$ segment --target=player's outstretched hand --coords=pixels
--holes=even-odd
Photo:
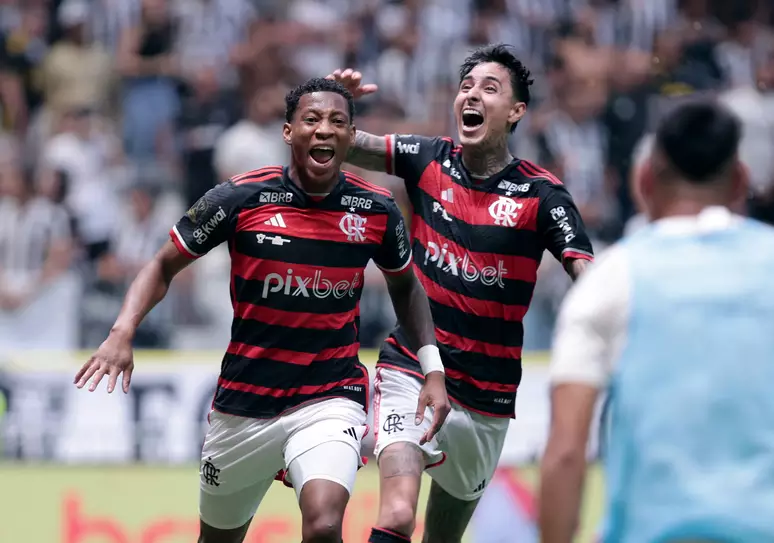
[[[444,373],[439,371],[435,371],[427,374],[419,396],[419,400],[416,414],[415,423],[417,425],[421,424],[424,419],[426,407],[431,407],[433,411],[433,421],[431,427],[422,437],[420,441],[420,445],[427,443],[435,436],[442,426],[451,409],[446,390]]]
[[[351,69],[337,70],[325,77],[338,82],[348,89],[355,99],[359,99],[363,96],[377,92],[378,88],[377,84],[362,84],[362,73]]]
[[[107,393],[112,393],[119,377],[123,373],[122,386],[123,393],[128,393],[134,366],[131,340],[112,333],[100,346],[94,355],[83,365],[74,378],[74,384],[80,389],[91,379],[89,390],[91,392],[95,391],[104,376],[108,375]]]

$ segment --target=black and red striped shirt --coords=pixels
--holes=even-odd
[[[240,175],[212,189],[173,227],[170,236],[181,253],[196,259],[220,244],[227,242],[231,258],[231,296],[234,313],[231,342],[223,359],[214,407],[224,413],[257,418],[271,418],[303,403],[326,397],[346,397],[367,406],[368,375],[358,358],[359,303],[366,264],[372,259],[386,273],[401,273],[410,269],[411,255],[406,229],[400,211],[389,192],[344,171],[333,191],[322,199],[308,195],[287,177],[287,168],[270,167]]]
[[[514,417],[516,392],[522,373],[523,320],[532,298],[540,262],[546,249],[560,260],[570,258],[593,259],[591,245],[579,213],[569,193],[560,181],[547,171],[526,160],[516,159],[498,174],[482,180],[473,179],[462,164],[461,151],[450,139],[390,134],[387,138],[387,172],[404,179],[413,210],[411,238],[415,270],[429,297],[439,347],[446,371],[448,393],[453,400],[472,410],[495,416]],[[388,339],[382,350],[379,365],[398,369],[421,377],[420,368],[402,330],[399,326]]]

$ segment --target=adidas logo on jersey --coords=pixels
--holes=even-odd
[[[272,217],[264,222],[264,224],[277,227],[285,228],[287,227],[281,214],[277,213]]]
[[[474,493],[482,492],[486,487],[486,480],[484,480],[473,490],[473,494]]]

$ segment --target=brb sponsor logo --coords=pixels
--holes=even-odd
[[[350,212],[354,212],[356,208],[367,210],[371,209],[373,202],[371,199],[361,197],[345,195],[341,199],[341,205],[350,208]]]
[[[259,197],[259,203],[291,203],[293,195],[291,192],[278,192],[272,191],[270,192],[262,192]]]
[[[447,243],[441,246],[433,242],[428,242],[425,254],[424,262],[426,266],[431,263],[435,263],[437,268],[456,277],[461,277],[464,281],[471,282],[479,281],[486,286],[497,286],[504,289],[504,279],[508,272],[502,260],[498,260],[497,266],[486,266],[480,269],[475,266],[467,253],[461,256],[449,251]]]
[[[564,242],[568,243],[576,237],[571,225],[569,223],[569,219],[563,206],[556,206],[549,211],[552,218],[557,224],[565,235]]]
[[[194,230],[193,237],[197,244],[202,244],[206,242],[209,236],[214,230],[226,217],[226,213],[221,206],[219,207],[217,212],[207,221],[199,227]]]
[[[324,299],[332,296],[337,299],[356,296],[358,288],[363,284],[360,272],[356,273],[350,281],[342,280],[335,283],[322,277],[322,270],[316,270],[313,277],[306,277],[293,274],[293,269],[288,269],[285,276],[275,273],[268,274],[264,281],[261,298],[266,299],[271,293],[280,293],[287,296]]]

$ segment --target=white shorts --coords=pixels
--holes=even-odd
[[[298,498],[305,482],[315,479],[325,479],[343,485],[351,495],[357,470],[362,466],[360,451],[362,439],[367,432],[366,414],[361,405],[351,400],[334,398],[303,406],[274,419],[254,419],[230,415],[212,411],[209,418],[209,428],[204,442],[200,467],[200,499],[199,510],[202,521],[217,529],[230,529],[241,527],[251,519],[278,472],[287,468],[287,478],[294,488]]]
[[[493,476],[501,454],[511,419],[487,416],[475,413],[453,402],[451,410],[443,426],[434,439],[420,447],[425,454],[427,474],[448,493],[459,500],[472,501],[480,497]],[[385,368],[377,368],[374,383],[374,429],[376,442],[375,455],[378,461],[380,453],[393,443],[408,442],[419,445],[420,438],[430,428],[432,421],[432,411],[428,408],[423,422],[417,427],[413,422],[422,383],[412,376],[401,371]]]

